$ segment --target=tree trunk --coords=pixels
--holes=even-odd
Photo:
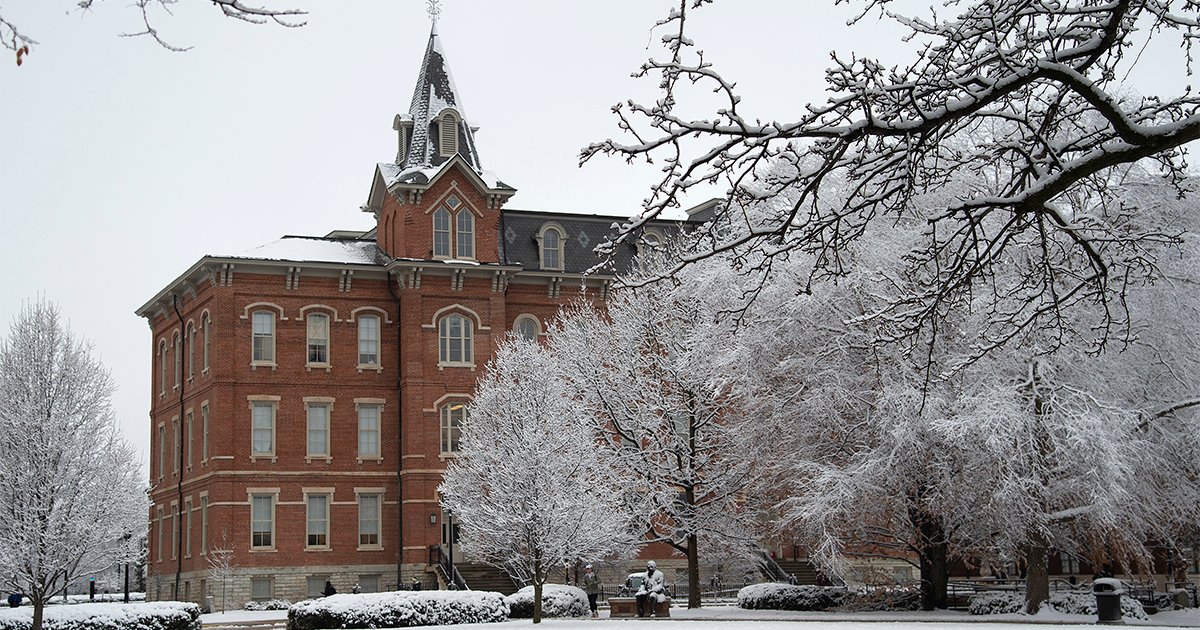
[[[43,617],[45,602],[40,596],[35,596],[33,599],[33,607],[34,605],[31,630],[41,630],[43,622]]]
[[[1027,566],[1026,583],[1025,610],[1026,614],[1036,614],[1041,606],[1049,597],[1048,544],[1044,535],[1039,533],[1030,535],[1025,557]]]
[[[914,511],[910,513],[917,526],[920,542],[919,557],[921,589],[921,604],[923,610],[944,609],[948,607],[947,589],[949,578],[948,556],[949,548],[941,518],[922,515]]]
[[[690,533],[687,538],[687,564],[688,586],[689,591],[688,596],[688,608],[701,608],[701,599],[698,558],[698,543],[696,533]]]
[[[534,561],[534,571],[533,580],[534,584],[533,617],[533,624],[541,623],[542,619],[542,597],[543,585],[546,578],[543,574],[541,559],[535,556]]]

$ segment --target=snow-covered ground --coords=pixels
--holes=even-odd
[[[901,630],[919,630],[933,623],[938,624],[931,630],[952,630],[975,627],[980,623],[987,623],[986,630],[1026,630],[1029,624],[1071,626],[1096,624],[1093,616],[1046,613],[1037,616],[1011,615],[974,616],[955,611],[842,613],[745,610],[730,606],[714,606],[698,609],[672,608],[671,619],[610,619],[607,610],[601,610],[600,619],[548,619],[538,626],[539,630],[620,628],[630,630],[629,624],[653,623],[652,630],[723,630],[730,627],[730,622],[753,622],[756,630],[799,630],[794,622],[811,622],[810,626],[825,623],[836,624],[832,630]],[[1186,609],[1153,614],[1148,621],[1127,620],[1125,624],[1143,627],[1200,627],[1200,609]],[[235,611],[201,615],[205,625],[261,621],[266,623],[286,620],[286,611]],[[464,630],[498,630],[498,624],[466,624],[455,627]],[[504,627],[533,625],[530,619],[505,621]]]

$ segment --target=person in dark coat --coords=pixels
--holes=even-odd
[[[331,583],[331,582],[327,580],[323,591],[323,595],[327,597],[331,596],[337,593],[336,589]]]

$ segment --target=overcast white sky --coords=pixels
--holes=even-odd
[[[424,0],[282,1],[269,4],[308,9],[307,26],[297,29],[250,25],[225,18],[207,1],[182,0],[172,16],[158,15],[154,24],[171,44],[193,47],[186,53],[167,52],[148,38],[120,38],[120,33],[141,30],[140,15],[123,0],[106,0],[84,15],[68,0],[11,0],[0,5],[0,14],[40,42],[20,68],[7,53],[0,57],[0,321],[4,331],[23,301],[41,295],[60,304],[76,333],[91,339],[119,384],[114,406],[126,435],[146,458],[152,347],[148,326],[132,312],[203,255],[239,252],[288,234],[322,235],[333,229],[369,229],[369,216],[361,213],[375,163],[395,158],[392,116],[407,109],[430,27]],[[666,0],[567,2],[560,0],[444,0],[438,29],[468,118],[475,126],[483,165],[519,190],[509,208],[628,215],[638,211],[658,167],[606,159],[577,168],[579,148],[618,133],[609,107],[623,99],[653,100],[658,81],[629,77],[648,56],[666,56],[650,27],[676,3]],[[744,110],[768,119],[789,119],[807,102],[822,101],[829,51],[866,53],[892,65],[912,58],[894,26],[874,23],[847,31],[850,9],[827,0],[723,0],[692,15],[690,35],[724,74],[738,82]],[[1154,65],[1143,91],[1184,89],[1184,74],[1163,64]]]

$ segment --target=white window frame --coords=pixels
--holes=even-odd
[[[356,399],[357,430],[356,434],[357,438],[357,461],[378,461],[382,459],[382,412],[383,406],[382,401]],[[363,447],[364,441],[364,434],[374,434],[374,453],[365,453]],[[371,419],[375,423],[373,428],[364,429],[364,419]],[[374,417],[370,418],[372,411]]]
[[[173,343],[175,356],[174,361],[174,382],[173,389],[178,390],[181,384],[183,365],[183,342],[181,332],[177,330],[173,334]]]
[[[165,434],[165,425],[159,422],[158,427],[159,458],[158,459],[158,478],[160,481],[164,478],[165,472],[166,449]]]
[[[382,524],[383,493],[381,489],[361,490],[356,490],[358,525],[357,550],[378,550],[383,549]],[[363,524],[370,522],[363,519],[363,507],[364,499],[374,502],[375,513],[373,522],[375,542],[363,542],[363,536],[372,534],[364,534]]]
[[[440,114],[438,121],[438,150],[441,157],[452,157],[458,153],[461,141],[459,134],[459,124],[460,118],[457,113],[452,110],[447,109]]]
[[[252,462],[259,458],[269,458],[274,462],[276,455],[277,427],[277,420],[279,397],[273,397],[251,396],[249,403],[251,425],[250,429],[251,445],[250,454]],[[255,435],[255,430],[263,430],[256,427],[256,412],[260,409],[270,409],[270,451],[258,450],[259,445]]]
[[[541,333],[541,324],[537,317],[530,314],[521,314],[514,320],[513,331],[523,339],[531,341],[536,341]],[[532,327],[533,332],[532,336],[527,337],[521,329],[523,322],[529,322]]]
[[[332,318],[326,313],[309,313],[305,319],[306,323],[306,365],[310,367],[329,367],[331,360],[330,356],[331,348],[330,340],[331,334],[331,324]],[[324,337],[314,336],[314,324],[319,328],[323,319]],[[316,333],[320,335],[321,331],[317,329]],[[320,354],[324,355],[322,360]]]
[[[179,544],[180,540],[179,521],[179,505],[177,501],[172,501],[170,506],[171,512],[171,552],[170,559],[174,560],[178,559]]]
[[[333,489],[324,489],[314,490],[304,489],[305,520],[305,550],[324,550],[331,549],[331,507],[333,500]],[[314,519],[313,510],[315,500],[323,501],[323,513],[318,513]],[[315,523],[321,525],[324,531],[316,531],[313,527]],[[313,543],[314,537],[323,537],[323,541],[319,539]]]
[[[457,455],[461,447],[461,437],[462,425],[466,422],[468,399],[452,399],[444,400],[438,408],[440,435],[440,451],[443,456]]]
[[[565,254],[566,234],[564,229],[556,224],[547,224],[540,229],[537,235],[537,239],[539,246],[539,265],[542,270],[561,271],[565,270]],[[547,235],[552,233],[557,239],[557,247],[550,247],[547,243]],[[548,259],[548,252],[553,252],[558,261],[553,264]]]
[[[439,367],[474,367],[473,339],[474,327],[473,319],[461,313],[451,312],[441,317],[438,321],[438,337]],[[461,333],[458,337],[452,336],[452,323],[456,317],[461,323],[460,329]],[[451,358],[453,356],[452,347],[456,342],[459,346],[460,360],[456,361]]]
[[[434,211],[431,219],[433,227],[433,240],[432,244],[433,258],[438,259],[444,259],[453,258],[454,254],[453,247],[454,243],[453,236],[454,215],[448,208],[440,207]],[[444,249],[439,247],[439,236],[444,235]],[[444,219],[445,225],[444,229],[438,224]]]
[[[372,369],[380,367],[382,363],[381,354],[382,317],[375,314],[366,314],[358,316],[358,369],[368,368]],[[364,361],[364,356],[370,357],[371,352],[364,353],[364,343],[374,343],[373,361]],[[365,329],[363,323],[367,321],[372,321],[374,326],[373,337],[364,338],[364,332],[370,333],[371,331]]]
[[[194,410],[190,408],[185,412],[183,427],[186,446],[185,469],[190,470],[193,464],[194,439],[193,435],[194,429]]]
[[[202,373],[207,373],[210,368],[210,341],[211,317],[209,313],[205,312],[202,316],[201,322],[203,347],[202,358]]]
[[[466,205],[461,204],[454,218],[455,257],[460,259],[475,260],[475,216]]]
[[[180,452],[182,447],[182,435],[179,416],[172,416],[172,438],[173,436],[172,448],[173,474],[176,475],[180,474],[181,456]]]
[[[192,546],[191,541],[192,529],[191,525],[192,513],[192,497],[187,497],[184,504],[182,536],[183,536],[184,558],[190,558],[192,554]]]
[[[194,377],[194,363],[196,328],[194,322],[189,321],[187,325],[187,379],[189,383],[193,381]]]
[[[209,435],[210,413],[210,407],[207,401],[202,401],[200,406],[201,410],[202,427],[201,446],[201,464],[207,463],[209,456]]]
[[[304,399],[306,414],[306,463],[315,460],[331,461],[332,423],[333,398],[325,398],[309,397]],[[317,429],[324,432],[324,442],[322,450],[314,450],[314,444],[312,439],[314,430],[313,425],[314,411],[319,409],[324,416],[324,429]]]
[[[168,356],[168,348],[166,339],[162,338],[159,343],[160,386],[160,397],[165,396],[166,391]]]
[[[252,354],[251,361],[252,365],[276,366],[276,340],[277,320],[276,313],[271,310],[260,309],[255,311],[251,314],[252,340]],[[268,332],[260,332],[260,322],[270,324]]]
[[[201,527],[200,556],[206,556],[208,540],[208,510],[209,498],[207,493],[200,493],[200,515]]]
[[[250,508],[250,551],[274,551],[276,547],[276,507],[278,496],[278,489],[264,490],[248,489]],[[269,512],[266,519],[256,518],[255,509],[256,501],[266,499],[269,503]],[[270,537],[266,544],[256,544],[255,537],[259,532],[265,534]],[[269,522],[270,527],[269,531],[255,529],[255,523]]]
[[[250,579],[250,599],[254,601],[264,601],[274,599],[275,593],[275,581],[273,576],[252,576]],[[256,595],[254,592],[256,584],[267,584],[269,593],[265,595]]]
[[[156,507],[156,511],[158,526],[156,536],[157,558],[157,562],[162,562],[164,558],[163,549],[163,532],[165,525],[164,514],[164,510],[162,506]]]

